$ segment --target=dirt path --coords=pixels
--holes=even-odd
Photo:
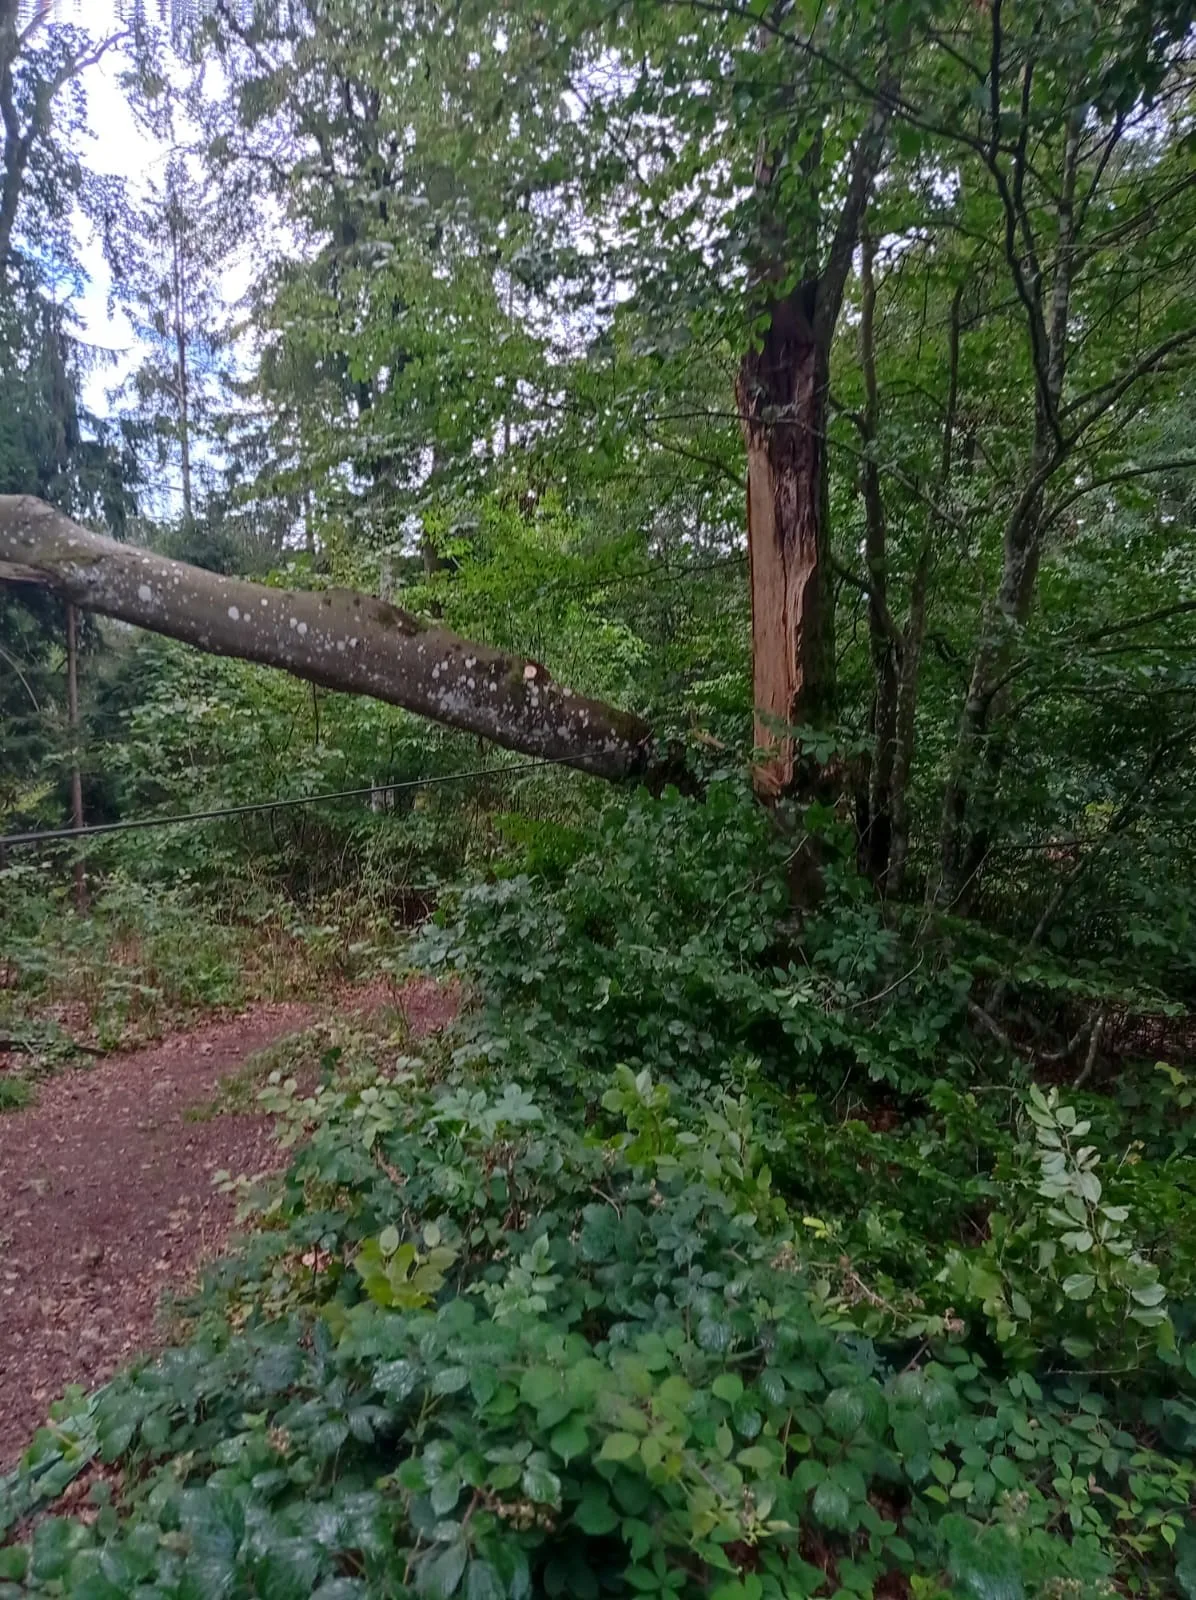
[[[221,1249],[232,1225],[234,1201],[214,1189],[211,1175],[218,1170],[259,1172],[275,1159],[268,1118],[237,1115],[188,1122],[186,1111],[210,1099],[219,1082],[271,1041],[307,1026],[317,1013],[299,1004],[262,1004],[233,1019],[218,1021],[139,1051],[107,1058],[91,1070],[67,1071],[42,1086],[36,1106],[0,1116],[0,1472],[11,1466],[62,1390],[73,1382],[92,1387],[161,1335],[154,1322],[162,1289],[186,1284],[200,1261]],[[452,1013],[452,1000],[429,983],[410,984],[398,997],[415,1036],[442,1025]]]

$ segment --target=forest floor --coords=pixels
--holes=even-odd
[[[403,1015],[412,1038],[446,1024],[455,1009],[454,996],[423,979],[398,989],[351,991],[330,1006],[267,1002],[165,1039],[151,1047],[104,1057],[88,1070],[66,1070],[42,1085],[36,1105],[0,1116],[0,1473],[10,1468],[67,1384],[95,1387],[136,1354],[153,1348],[165,1335],[157,1310],[164,1290],[185,1291],[202,1265],[224,1249],[234,1223],[235,1199],[213,1185],[216,1171],[253,1175],[279,1163],[281,1155],[265,1115],[208,1112],[221,1084],[266,1047],[331,1015],[358,1015],[392,1007]]]

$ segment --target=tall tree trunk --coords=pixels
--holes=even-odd
[[[0,145],[0,274],[7,266],[11,252],[12,238],[31,144],[22,126],[16,102],[15,67],[20,49],[17,0],[0,0],[0,125],[4,133]]]
[[[892,837],[893,782],[896,746],[900,641],[889,614],[887,528],[879,464],[876,455],[880,408],[876,370],[874,332],[876,289],[874,269],[875,243],[866,227],[861,234],[861,289],[859,351],[866,398],[861,420],[864,456],[861,466],[861,488],[865,513],[865,562],[868,578],[869,641],[874,686],[870,721],[873,743],[868,772],[866,817],[861,842],[864,868],[877,883],[883,882],[888,868]]]
[[[896,690],[891,787],[891,827],[889,853],[882,884],[887,895],[899,896],[903,890],[910,845],[910,825],[908,791],[915,749],[917,704],[932,564],[931,547],[928,539],[922,548],[912,584],[908,619],[904,630]]]
[[[211,653],[276,666],[312,683],[343,692],[366,694],[530,756],[565,762],[593,775],[616,781],[640,777],[653,782],[680,775],[674,754],[656,747],[651,728],[634,714],[581,696],[556,682],[540,664],[462,638],[370,596],[340,589],[311,592],[281,590],[199,569],[92,533],[38,499],[25,496],[0,496],[0,579],[43,582],[80,607],[159,632]]]
[[[830,351],[866,209],[883,155],[896,84],[886,71],[881,92],[844,163],[846,180],[842,203],[830,229],[830,245],[821,264],[811,243],[820,231],[806,216],[803,240],[790,239],[785,219],[766,215],[752,273],[768,322],[760,345],[742,358],[735,388],[747,452],[747,528],[751,594],[755,742],[765,754],[756,771],[756,789],[769,800],[801,790],[813,775],[799,759],[794,727],[826,724],[835,707],[834,612],[829,557],[829,504],[826,449]],[[756,188],[762,199],[772,191],[776,176],[790,153],[763,142],[757,156]],[[824,151],[817,132],[797,161],[815,193]],[[792,279],[796,264],[805,273],[802,283],[788,295],[777,295],[775,285]],[[769,49],[774,41],[762,30],[761,49]]]
[[[68,721],[72,746],[71,755],[70,787],[72,826],[81,830],[84,825],[84,816],[79,748],[80,726],[77,656],[77,613],[74,605],[68,601],[66,608],[67,683]],[[87,893],[85,867],[81,854],[74,863],[74,878],[76,906],[81,914],[87,910]]]
[[[934,564],[934,538],[946,536],[949,524],[948,504],[955,462],[955,439],[959,398],[961,320],[964,286],[960,283],[954,291],[949,316],[947,394],[944,408],[940,457],[936,485],[937,510],[933,511],[931,528],[923,541],[912,581],[908,615],[902,636],[899,658],[891,787],[892,836],[884,883],[886,893],[897,896],[903,891],[910,846],[910,822],[908,791],[916,744],[916,714],[922,657]]]
[[[828,580],[828,518],[825,454],[828,378],[827,351],[814,330],[814,305],[818,285],[810,283],[773,305],[761,349],[746,356],[741,364],[737,395],[746,440],[748,464],[747,521],[752,617],[753,677],[756,746],[767,753],[755,773],[758,790],[770,799],[790,792],[801,784],[796,741],[789,730],[796,725],[824,723],[834,703],[833,615]]]
[[[183,511],[185,523],[190,526],[193,521],[190,422],[190,393],[188,364],[185,272],[181,249],[179,224],[175,221],[171,227],[174,306],[174,332],[176,345],[178,416],[181,460]]]
[[[1069,122],[1058,203],[1058,236],[1049,301],[1044,311],[1041,272],[1026,286],[1015,249],[1009,263],[1026,302],[1030,344],[1035,373],[1035,420],[1025,480],[1005,526],[1002,571],[997,591],[983,619],[945,792],[940,835],[940,870],[933,897],[940,906],[966,908],[966,898],[973,894],[988,853],[988,821],[984,810],[992,806],[1006,742],[991,735],[998,716],[1011,647],[1030,615],[1045,536],[1042,507],[1048,482],[1068,456],[1072,444],[1063,437],[1059,420],[1067,363],[1071,296],[1076,257],[1076,187],[1083,133],[1083,112],[1077,109]],[[1007,202],[1012,228],[1016,227],[1020,198],[1016,185]],[[997,130],[994,126],[992,162],[996,173]]]

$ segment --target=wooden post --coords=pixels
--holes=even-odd
[[[84,822],[81,776],[79,761],[79,712],[77,658],[77,612],[75,606],[68,602],[66,609],[68,719],[72,743],[70,780],[72,825],[81,830]],[[88,903],[85,868],[80,855],[75,861],[74,872],[76,907],[81,914],[86,912]]]

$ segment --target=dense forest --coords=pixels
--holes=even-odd
[[[114,1054],[256,1002],[321,1004],[321,1017],[252,1061],[203,1114],[269,1113],[282,1145],[270,1174],[219,1172],[245,1231],[176,1296],[159,1344],[57,1402],[0,1485],[0,1593],[208,1600],[377,1597],[1034,1600],[1196,1594],[1196,8],[1190,0],[253,0],[89,10],[0,0],[0,1050],[0,1125],[19,1129],[63,1080],[86,1098]],[[400,1006],[414,973],[441,979],[452,1021],[418,1040]],[[114,172],[95,101],[117,91],[146,154]],[[381,982],[399,1010],[349,1015],[338,997]],[[128,337],[115,355],[96,338],[96,288]],[[6,1266],[0,1214],[3,1294],[36,1299],[39,1283]]]

